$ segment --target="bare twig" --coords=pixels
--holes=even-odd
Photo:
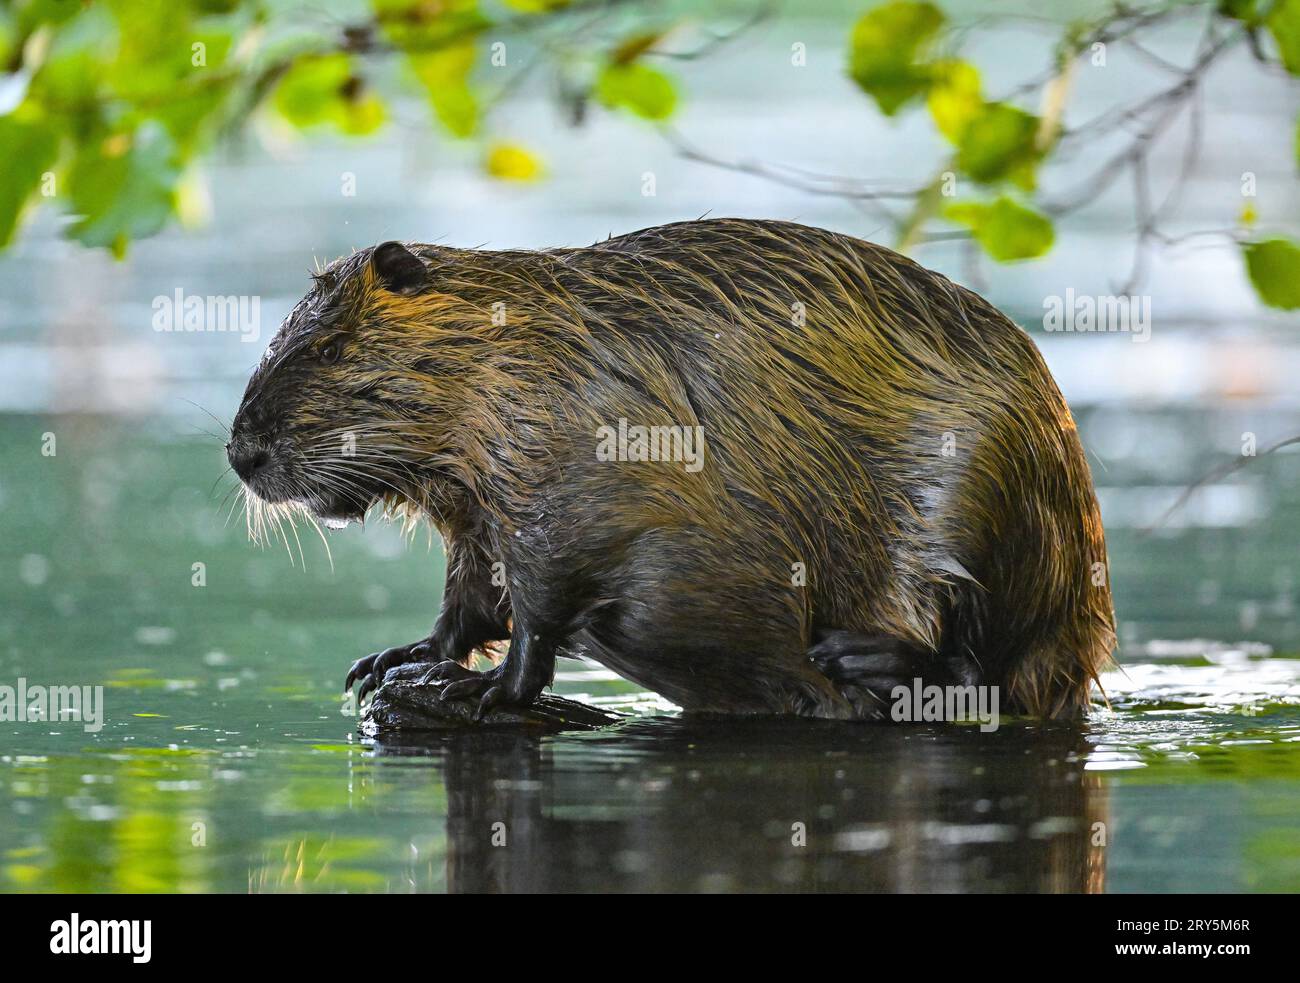
[[[1177,499],[1154,524],[1143,531],[1143,536],[1149,536],[1159,529],[1202,487],[1212,482],[1220,480],[1238,471],[1259,458],[1268,456],[1287,447],[1300,444],[1300,434],[1276,442],[1263,450],[1257,455],[1245,456],[1225,464],[1204,475],[1186,488]]]

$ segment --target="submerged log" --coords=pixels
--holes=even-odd
[[[474,720],[477,701],[465,700],[445,702],[441,698],[444,681],[419,682],[431,666],[417,663],[391,669],[361,712],[359,728],[363,736],[374,737],[399,731],[440,731],[488,728],[533,728],[549,730],[592,730],[615,723],[624,718],[620,714],[550,694],[544,694],[527,709],[493,708],[480,719]]]

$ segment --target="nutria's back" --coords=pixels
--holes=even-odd
[[[984,299],[885,247],[791,223],[717,220],[675,224],[622,236],[586,249],[557,251],[522,261],[547,297],[563,296],[584,329],[582,342],[572,341],[592,424],[640,417],[648,423],[703,425],[712,467],[702,481],[671,471],[658,476],[672,502],[692,502],[680,515],[761,516],[769,534],[784,541],[792,563],[820,558],[806,617],[816,626],[869,627],[928,646],[974,651],[988,665],[1015,664],[1006,682],[1023,706],[1077,699],[1114,644],[1104,542],[1089,475],[1068,409],[1030,338]],[[567,332],[574,321],[562,315],[552,326]]]

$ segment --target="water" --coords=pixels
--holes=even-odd
[[[1144,532],[1187,483],[1237,453],[1245,431],[1261,444],[1300,431],[1293,322],[1259,312],[1229,250],[1159,257],[1150,284],[1157,318],[1150,343],[1103,336],[1037,336],[1075,412],[1096,475],[1110,546],[1124,667],[1104,679],[1110,699],[1078,727],[1007,721],[1000,730],[692,720],[594,666],[562,662],[557,691],[626,710],[629,720],[602,733],[549,736],[477,733],[377,744],[359,740],[339,685],[356,656],[424,636],[433,621],[443,570],[439,547],[379,524],[314,534],[259,550],[246,541],[241,516],[227,517],[221,446],[199,404],[227,420],[268,335],[303,287],[310,260],[397,235],[493,245],[574,243],[703,212],[794,218],[870,237],[873,227],[840,203],[677,160],[650,131],[605,120],[580,133],[557,132],[544,104],[513,108],[499,125],[547,154],[554,176],[538,189],[505,189],[479,181],[465,156],[410,128],[376,144],[320,144],[222,157],[209,172],[211,224],[139,244],[123,265],[63,244],[48,215],[0,268],[0,684],[104,686],[104,727],[90,733],[74,722],[0,722],[0,891],[794,890],[1275,891],[1300,889],[1300,674],[1295,547],[1300,507],[1300,456],[1284,453],[1212,485],[1154,536]],[[694,82],[682,130],[723,150],[840,171],[910,177],[897,160],[925,151],[924,134],[887,142],[838,73],[846,21],[781,24],[715,61],[681,67]],[[1240,171],[1258,170],[1273,216],[1296,214],[1289,144],[1296,100],[1244,61],[1207,98],[1207,149],[1191,193],[1191,225],[1232,222]],[[1107,199],[1071,222],[1047,262],[989,271],[987,293],[1032,328],[1044,293],[1106,291],[1123,276],[1127,229],[1121,203]],[[150,301],[176,291],[262,297],[262,336],[158,334],[150,328]],[[767,88],[754,84],[754,58],[782,58],[796,33],[812,54],[806,74]],[[1139,84],[1151,67],[1120,58],[1098,91]],[[961,277],[960,254],[944,243],[922,250],[921,260]],[[338,196],[340,171],[358,175],[358,198]],[[657,172],[659,196],[640,197],[641,173]]]

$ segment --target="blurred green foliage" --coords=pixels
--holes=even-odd
[[[937,66],[927,59],[936,36],[945,20],[943,13],[931,3],[896,0],[875,8],[861,18],[853,29],[850,47],[850,74],[863,89],[873,96],[884,113],[892,117],[910,100],[925,93],[934,78]]]
[[[946,42],[947,17],[937,6],[924,0],[891,0],[867,11],[853,28],[849,48],[849,74],[886,116],[896,116],[909,105],[924,102],[936,128],[954,146],[952,157],[942,167],[955,188],[963,177],[997,197],[954,203],[942,209],[942,216],[969,229],[986,254],[1002,263],[1044,255],[1055,241],[1051,218],[1026,200],[1018,202],[1011,188],[1029,197],[1035,191],[1037,170],[1056,148],[1064,105],[1063,95],[1075,62],[1102,38],[1113,22],[1127,18],[1158,17],[1162,4],[1142,9],[1120,3],[1097,21],[1070,23],[1058,49],[1057,74],[1045,87],[1047,109],[1041,116],[1005,101],[990,101],[983,95],[979,67],[951,55]],[[1214,11],[1226,29],[1241,31],[1261,60],[1276,59],[1291,75],[1300,75],[1300,0],[1219,0]],[[1250,279],[1265,304],[1286,309],[1299,307],[1300,248],[1283,239],[1258,240],[1242,234],[1240,243]],[[915,230],[938,204],[930,186],[917,192],[914,215],[904,227]],[[1261,42],[1262,35],[1272,39],[1272,49]],[[1296,155],[1300,161],[1300,130]]]
[[[1001,262],[1008,262],[1042,255],[1050,249],[1054,240],[1054,229],[1047,218],[1004,195],[992,203],[968,202],[952,204],[945,212],[948,218],[970,228],[979,243],[992,258]]]
[[[1248,242],[1244,247],[1248,274],[1260,297],[1270,306],[1290,310],[1300,308],[1300,247],[1288,240],[1276,238],[1267,240]]]
[[[665,74],[650,66],[638,63],[628,64],[611,63],[601,71],[597,84],[597,94],[603,103],[612,108],[624,108],[647,119],[662,120],[671,116],[676,106],[676,91],[672,82]]]
[[[654,64],[681,13],[639,0],[367,0],[351,16],[309,20],[272,0],[0,0],[0,248],[12,242],[28,209],[45,198],[59,203],[72,217],[67,233],[84,244],[124,254],[132,240],[150,235],[185,214],[185,175],[219,138],[257,114],[302,131],[326,130],[357,138],[376,133],[390,120],[388,103],[404,91],[423,94],[433,124],[453,139],[482,141],[485,173],[503,180],[538,180],[546,170],[533,152],[492,132],[486,121],[494,103],[508,96],[512,84],[489,84],[488,68],[504,65],[502,38],[552,30],[563,42],[536,44],[537,56],[552,60],[560,98],[579,122],[590,103],[659,125],[673,117],[681,103],[677,81]],[[978,66],[960,57],[961,36],[940,6],[927,0],[889,0],[871,6],[849,26],[846,73],[889,119],[923,108],[951,148],[935,180],[916,190],[912,216],[901,225],[902,249],[931,218],[965,228],[991,258],[1004,263],[1041,256],[1054,244],[1053,212],[1036,199],[1038,170],[1057,151],[1072,67],[1119,22],[1143,27],[1175,2],[1140,8],[1118,3],[1102,17],[1066,24],[1056,52],[1056,76],[1047,80],[1038,112],[986,95]],[[1249,40],[1256,56],[1300,76],[1300,0],[1186,0]],[[1300,248],[1244,229],[1238,235],[1249,276],[1264,303],[1288,309],[1300,272]],[[975,197],[945,204],[944,182],[975,189]],[[583,30],[606,17],[611,29],[588,36]]]
[[[257,113],[302,131],[324,130],[361,138],[380,130],[390,118],[388,102],[405,90],[423,93],[434,125],[454,139],[484,138],[484,171],[502,180],[535,180],[545,170],[530,150],[483,134],[487,104],[493,96],[482,71],[492,40],[610,6],[602,0],[506,0],[489,6],[476,0],[369,0],[350,21],[334,17],[303,22],[301,12],[264,0],[5,0],[0,5],[0,146],[5,171],[0,186],[0,247],[11,244],[27,211],[44,199],[60,205],[73,217],[67,233],[87,246],[104,247],[122,257],[133,240],[153,234],[185,213],[185,174],[218,140]],[[669,117],[677,102],[676,86],[667,75],[638,61],[661,35],[640,30],[609,50],[588,53],[578,96],[655,121]]]

